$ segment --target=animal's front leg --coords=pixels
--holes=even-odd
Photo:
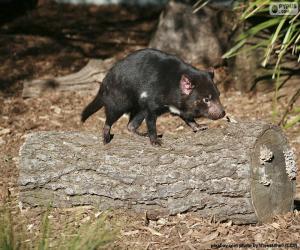
[[[188,126],[192,128],[194,132],[203,131],[201,130],[205,130],[209,127],[205,124],[199,124],[193,119],[187,119],[183,117],[181,117],[186,123]]]
[[[137,112],[133,112],[130,114],[130,118],[129,122],[127,126],[128,130],[133,133],[142,136],[146,136],[149,134],[147,133],[141,133],[137,131],[138,127],[140,126],[143,121],[145,117],[145,111],[139,111]]]
[[[161,141],[158,138],[157,134],[156,125],[157,115],[154,113],[148,112],[146,116],[146,122],[148,130],[148,134],[150,139],[150,141],[152,145],[156,145],[160,146],[161,145]]]

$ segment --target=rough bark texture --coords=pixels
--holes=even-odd
[[[92,204],[102,209],[115,208],[128,208],[138,211],[146,211],[150,214],[166,215],[194,211],[205,217],[214,215],[218,219],[225,220],[230,219],[237,223],[253,223],[267,220],[275,214],[284,213],[292,210],[295,185],[295,163],[287,142],[280,129],[263,123],[229,123],[222,128],[210,129],[197,133],[190,133],[176,136],[163,136],[163,147],[152,147],[147,139],[135,136],[115,134],[113,141],[104,147],[101,139],[95,134],[83,132],[41,132],[30,134],[20,151],[20,173],[19,177],[20,199],[25,205],[35,206],[52,204],[60,207]],[[285,157],[288,151],[290,157]]]
[[[233,13],[229,11],[214,9],[206,7],[194,13],[191,5],[186,4],[173,1],[170,1],[167,5],[163,13],[161,14],[156,32],[150,42],[149,47],[160,49],[170,53],[173,53],[179,56],[189,63],[201,64],[208,67],[218,65],[222,63],[222,55],[227,49],[229,35],[231,32]]]
[[[49,79],[39,79],[31,81],[24,82],[23,91],[22,95],[24,98],[37,97],[41,95],[45,91],[50,89],[54,89],[57,91],[88,91],[90,90],[95,91],[99,88],[99,84],[103,79],[108,71],[115,61],[115,58],[105,59],[107,60],[95,59],[90,60],[88,64],[78,72],[71,74],[66,76]]]

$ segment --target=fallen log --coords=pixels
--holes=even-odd
[[[22,98],[28,98],[37,97],[41,95],[44,91],[48,90],[55,89],[55,91],[76,91],[80,90],[81,92],[86,91],[97,91],[99,87],[99,83],[101,83],[107,72],[112,66],[116,60],[114,58],[110,58],[105,60],[98,59],[94,59],[90,60],[86,66],[79,71],[66,76],[50,78],[46,79],[40,79],[29,81],[24,82],[23,87]]]
[[[20,150],[20,172],[19,177],[20,199],[23,204],[29,206],[53,205],[59,207],[86,205],[94,205],[101,209],[116,208],[132,209],[136,211],[146,211],[150,214],[169,215],[193,211],[204,217],[211,216],[221,220],[231,220],[236,223],[255,223],[259,221],[266,221],[274,215],[292,211],[295,188],[296,165],[289,145],[280,128],[260,122],[250,123],[229,123],[220,128],[215,128],[200,132],[169,136],[163,136],[163,147],[152,147],[146,139],[131,135],[116,135],[109,145],[102,145],[101,139],[96,134],[84,132],[40,132],[29,134]]]

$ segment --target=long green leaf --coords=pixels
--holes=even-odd
[[[222,56],[223,59],[232,57],[235,52],[236,54],[236,51],[240,49],[246,42],[246,40],[242,40],[239,42],[227,52]]]
[[[295,30],[295,26],[294,25],[290,25],[286,33],[282,43],[280,51],[278,57],[275,67],[274,72],[272,77],[274,80],[275,74],[279,66],[281,60],[283,56],[286,52],[289,47],[289,46],[292,42],[291,37],[292,39],[293,31]]]
[[[292,119],[289,121],[288,121],[284,127],[285,128],[289,128],[293,126],[297,123],[300,122],[300,115],[298,115]]]
[[[257,44],[253,45],[249,46],[251,45],[244,47],[246,48],[241,48],[232,53],[228,55],[225,54],[221,57],[224,58],[230,58],[235,56],[241,53],[243,53],[248,52],[261,47],[266,47],[267,45],[267,40],[266,42],[265,40]],[[228,57],[225,57],[226,56]]]
[[[199,7],[195,7],[195,10],[194,8],[193,13],[195,13],[207,5],[211,0],[207,0],[203,2]],[[201,1],[200,1],[196,3],[201,3]]]
[[[258,0],[251,3],[250,3],[249,7],[245,10],[241,17],[242,21],[243,20],[247,19],[255,14],[263,8],[263,7],[271,2],[270,0]]]
[[[238,36],[240,37],[237,38],[237,42],[243,39],[249,38],[249,37],[253,36],[262,30],[263,30],[267,28],[271,27],[277,24],[281,21],[280,18],[272,18],[251,28],[245,32]]]
[[[269,45],[266,51],[265,58],[262,64],[263,67],[265,67],[268,62],[270,58],[270,56],[274,48],[275,43],[284,24],[286,20],[286,17],[282,19],[278,25],[276,30],[272,37],[271,38],[270,44]]]

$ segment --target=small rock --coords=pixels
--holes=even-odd
[[[61,112],[61,108],[60,108],[57,106],[52,106],[49,108],[55,112],[53,113],[60,114]]]
[[[21,139],[26,139],[28,136],[28,134],[23,134],[21,137]]]
[[[180,126],[175,129],[177,131],[184,130],[184,127],[182,126]]]
[[[158,218],[157,224],[160,225],[166,225],[167,221],[165,218],[160,218],[159,220]]]
[[[32,232],[34,225],[35,224],[30,224],[28,225],[27,226],[27,230],[30,232]]]

